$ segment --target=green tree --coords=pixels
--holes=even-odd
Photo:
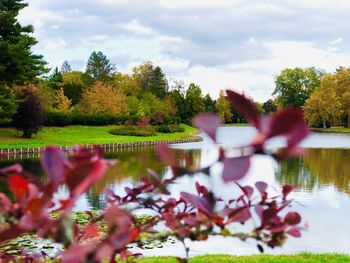
[[[17,106],[17,101],[13,94],[9,91],[4,91],[3,94],[0,94],[0,124],[7,124],[11,122],[12,120],[13,115],[16,113],[18,105]]]
[[[216,111],[216,106],[215,108],[216,103],[217,102],[213,100],[209,94],[207,94],[204,98],[204,102],[205,112],[215,113]]]
[[[264,114],[268,114],[275,113],[277,110],[277,105],[275,101],[271,99],[267,100],[267,101],[263,103],[262,107],[263,111]]]
[[[157,66],[153,71],[150,76],[149,81],[147,88],[148,90],[154,94],[159,98],[164,99],[168,92],[168,83],[166,78],[163,72],[160,67]]]
[[[37,44],[37,40],[32,36],[33,28],[31,25],[23,26],[19,23],[17,17],[20,11],[28,5],[22,0],[4,0],[0,2],[0,87],[5,85],[10,86],[14,84],[22,84],[26,82],[34,80],[38,76],[48,71],[45,67],[46,63],[41,55],[32,54],[31,48]]]
[[[127,96],[134,96],[139,98],[141,94],[141,88],[136,80],[131,76],[127,74],[119,73],[119,72],[114,76],[114,80],[113,83],[115,87],[119,89]]]
[[[289,68],[282,70],[280,74],[276,77],[275,82],[276,87],[272,95],[277,95],[277,100],[279,105],[284,108],[287,107],[302,107],[315,89],[320,86],[320,80],[324,73],[324,72],[313,67],[304,69],[300,68],[289,69]]]
[[[91,79],[92,82],[97,81],[110,82],[113,78],[113,77],[116,73],[116,68],[104,54],[100,51],[96,52],[95,50],[90,56],[87,63],[85,72],[87,76]]]
[[[218,113],[223,123],[231,122],[232,121],[232,117],[233,115],[231,111],[231,107],[230,103],[226,97],[224,93],[224,91],[220,91],[220,94],[215,106]]]
[[[186,95],[185,99],[187,108],[187,120],[190,121],[195,116],[200,113],[203,113],[205,110],[204,103],[200,86],[197,85],[193,83],[191,83],[186,91]]]
[[[61,88],[63,80],[63,75],[59,70],[57,66],[53,71],[51,75],[48,77],[47,82],[48,87],[54,90],[59,90]]]
[[[134,79],[138,84],[142,91],[148,91],[149,89],[149,83],[152,75],[154,71],[154,67],[152,63],[153,62],[147,61],[149,62],[146,62],[137,67],[134,67],[132,70],[132,76]]]
[[[61,67],[61,70],[60,70],[62,74],[64,74],[68,73],[72,71],[72,69],[69,63],[67,62],[69,61],[64,61]]]
[[[78,71],[73,71],[63,75],[63,79],[62,86],[65,95],[71,100],[72,104],[73,105],[74,105],[78,104],[81,100],[83,92],[86,88],[86,85],[84,81],[84,77],[82,72]]]

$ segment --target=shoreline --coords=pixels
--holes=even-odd
[[[161,140],[140,141],[136,142],[126,142],[116,143],[94,144],[89,144],[81,145],[77,144],[77,145],[91,149],[95,146],[99,146],[103,149],[120,149],[127,148],[140,147],[155,146],[161,143],[173,144],[188,143],[195,142],[199,142],[203,141],[203,138],[199,136],[193,136],[193,138],[183,139]],[[0,155],[6,155],[8,156],[34,153],[41,153],[47,146],[41,147],[34,147],[8,148],[4,148],[0,149]],[[61,148],[64,152],[68,152],[73,151],[76,146],[56,146]]]

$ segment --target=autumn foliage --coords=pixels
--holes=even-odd
[[[300,237],[303,229],[301,216],[297,212],[289,211],[292,201],[288,198],[294,186],[285,185],[278,196],[268,194],[268,184],[259,181],[253,186],[241,186],[237,181],[245,176],[250,166],[251,157],[257,154],[271,155],[278,160],[302,152],[298,145],[309,133],[299,110],[288,109],[271,116],[260,116],[254,104],[243,96],[233,91],[227,91],[227,95],[232,105],[257,129],[257,134],[251,144],[234,150],[218,145],[220,153],[217,162],[223,165],[222,177],[225,182],[237,185],[241,193],[226,202],[222,200],[208,188],[195,182],[197,193],[182,192],[178,198],[172,197],[168,187],[186,174],[204,173],[210,176],[210,166],[198,169],[183,166],[183,158],[189,157],[177,154],[166,144],[158,144],[157,151],[160,160],[171,166],[172,176],[163,179],[152,170],[137,184],[131,188],[125,188],[125,193],[119,196],[110,189],[105,190],[107,208],[98,218],[87,212],[91,219],[87,226],[77,226],[68,218],[76,200],[103,176],[113,161],[104,160],[100,149],[96,146],[93,151],[83,148],[77,147],[69,159],[57,147],[49,147],[42,153],[42,165],[49,179],[46,183],[40,182],[33,176],[23,171],[18,164],[0,170],[1,176],[5,178],[13,195],[13,199],[3,193],[0,194],[0,205],[1,217],[7,221],[0,230],[0,244],[28,232],[36,232],[38,236],[51,239],[63,244],[66,248],[59,259],[63,262],[99,262],[104,259],[115,263],[116,255],[123,259],[132,254],[127,248],[128,244],[137,241],[141,233],[156,235],[153,227],[161,222],[170,230],[169,234],[175,237],[185,245],[185,240],[206,240],[211,233],[245,239],[256,239],[259,251],[263,251],[264,244],[272,248],[283,245],[288,236]],[[216,132],[221,123],[220,118],[214,115],[199,115],[192,122],[216,143]],[[277,136],[286,137],[286,147],[282,150],[275,152],[266,151],[265,146],[268,140]],[[155,216],[141,223],[135,221],[134,212],[139,209],[146,209],[153,212]],[[239,233],[232,231],[229,226],[243,224],[254,219],[255,223],[251,231]],[[55,192],[63,185],[69,190],[69,197],[58,200],[54,199]],[[45,255],[26,254],[25,249],[22,256],[28,260],[37,261]],[[50,215],[52,211],[59,212],[59,216],[53,219]],[[106,223],[107,229],[101,232],[101,221]],[[2,254],[3,258],[11,259],[10,255]],[[232,152],[240,153],[235,156]]]

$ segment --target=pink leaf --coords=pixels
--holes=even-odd
[[[0,169],[0,174],[15,173],[21,173],[22,171],[23,170],[21,165],[20,164],[17,164],[13,165]]]
[[[213,114],[203,114],[196,116],[193,120],[193,125],[198,128],[202,130],[204,132],[214,141],[216,141],[216,134],[217,128],[221,126],[221,121],[219,117],[217,115]]]
[[[297,238],[301,237],[301,233],[299,229],[297,228],[291,228],[291,229],[287,231],[287,235],[288,234],[292,236]]]
[[[41,159],[42,166],[44,169],[46,173],[55,186],[57,186],[64,182],[65,178],[64,178],[68,161],[62,150],[58,147],[47,147],[43,152]]]
[[[248,122],[258,129],[259,129],[260,123],[260,117],[259,112],[255,104],[250,100],[245,97],[245,96],[231,90],[226,90],[226,93],[231,104],[233,108],[234,108],[245,117]]]
[[[227,182],[235,181],[239,180],[245,176],[249,169],[250,165],[250,156],[248,157],[229,158],[225,158],[223,161],[224,167],[222,176],[224,181]]]

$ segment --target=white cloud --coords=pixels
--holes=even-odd
[[[47,51],[54,51],[60,49],[66,48],[68,47],[68,43],[62,38],[58,38],[53,41],[48,42],[44,44],[43,49]]]
[[[151,28],[143,25],[136,19],[134,19],[127,23],[118,24],[115,26],[141,35],[150,35],[155,33],[155,31]]]
[[[337,45],[343,42],[343,38],[342,37],[338,37],[340,38],[337,38],[333,40],[328,42],[328,44],[333,45]]]

